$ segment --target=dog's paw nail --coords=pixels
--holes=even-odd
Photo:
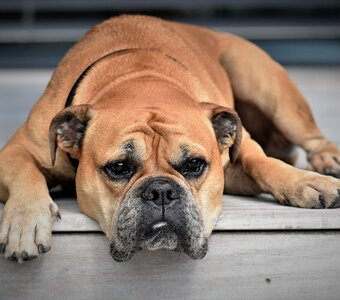
[[[340,178],[340,170],[337,168],[324,168],[323,170],[323,174],[328,176],[332,176],[336,178]]]
[[[325,201],[325,197],[323,195],[319,195],[319,205],[316,207],[314,208],[326,208]]]
[[[39,254],[45,253],[44,248],[42,244],[39,244],[38,246],[38,250]]]
[[[17,252],[13,252],[11,256],[8,257],[9,260],[14,261],[18,261],[18,253]]]
[[[61,219],[61,215],[58,207],[55,203],[51,203],[49,207],[50,209],[51,215],[59,219],[60,221]]]
[[[340,206],[340,189],[337,190],[338,195],[335,199],[335,201],[331,206],[331,208],[339,208]]]
[[[27,252],[25,251],[24,250],[21,254],[21,257],[23,260],[24,261],[28,260],[29,257]]]
[[[334,170],[331,168],[324,168],[323,171],[324,175],[328,175],[333,176],[334,174]]]
[[[39,254],[42,254],[48,252],[50,249],[50,247],[45,247],[41,244],[38,245],[38,250]]]
[[[0,253],[4,253],[6,248],[6,243],[1,243],[0,246]]]
[[[25,250],[21,255],[23,261],[29,261],[34,259],[37,258],[37,255],[29,255]]]

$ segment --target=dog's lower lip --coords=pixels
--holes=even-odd
[[[152,230],[158,230],[166,227],[167,225],[168,227],[168,223],[165,221],[159,221],[155,223],[152,225]]]

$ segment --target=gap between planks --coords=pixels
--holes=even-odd
[[[280,205],[270,195],[262,195],[258,197],[247,197],[231,196],[225,195],[222,200],[223,208],[220,216],[215,227],[215,231],[234,231],[279,230],[295,231],[298,230],[329,230],[340,229],[340,209],[323,209],[319,210],[311,209],[304,209]],[[54,224],[53,232],[102,232],[97,222],[80,212],[78,205],[75,199],[71,198],[65,198],[60,200],[55,200],[60,209],[62,219]],[[0,204],[0,214],[3,208],[3,204]]]

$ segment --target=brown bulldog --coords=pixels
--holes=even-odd
[[[65,56],[54,73],[45,92],[34,107],[27,121],[0,152],[0,199],[5,202],[0,231],[0,250],[9,259],[20,261],[31,259],[50,249],[52,223],[59,215],[57,206],[50,197],[48,187],[61,182],[75,180],[78,201],[82,212],[98,221],[111,243],[111,254],[116,261],[128,260],[140,249],[152,249],[165,248],[183,251],[193,258],[203,258],[207,251],[207,242],[221,209],[222,193],[253,195],[264,192],[272,194],[281,204],[309,208],[330,208],[339,206],[340,181],[334,178],[295,168],[293,146],[299,146],[306,150],[311,167],[317,172],[340,177],[340,153],[337,147],[326,139],[317,127],[307,103],[283,68],[272,60],[266,53],[247,41],[234,35],[218,33],[199,27],[163,21],[156,18],[140,16],[123,16],[105,21],[86,34]]]

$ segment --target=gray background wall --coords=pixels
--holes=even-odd
[[[217,30],[233,32],[253,41],[270,53],[275,59],[284,64],[311,64],[315,65],[326,64],[331,65],[340,63],[340,0],[334,0],[223,0],[111,0],[60,0],[56,1],[42,0],[0,0],[0,67],[7,68],[30,67],[36,68],[47,67],[54,67],[68,48],[86,31],[93,25],[109,17],[124,13],[145,14],[163,17],[169,19],[203,25]]]

